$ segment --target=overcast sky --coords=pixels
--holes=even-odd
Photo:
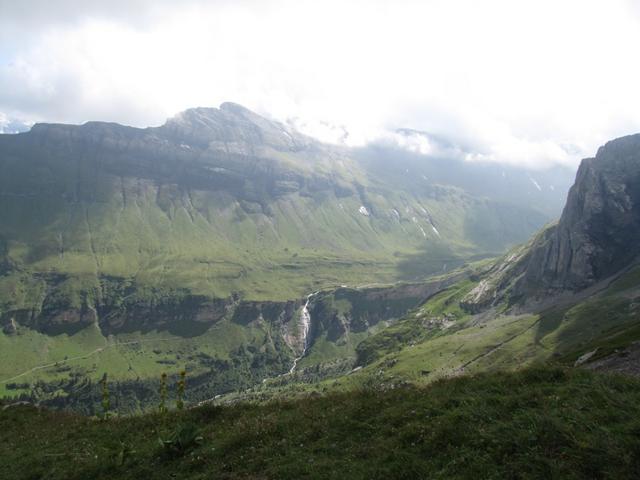
[[[544,166],[557,163],[575,164],[579,158],[594,155],[596,147],[611,138],[640,131],[640,0],[580,0],[316,1],[207,1],[117,0],[103,1],[0,0],[0,123],[15,120],[81,123],[95,118],[137,126],[157,125],[177,112],[193,106],[215,106],[231,100],[297,126],[325,140],[342,135],[344,126],[349,144],[362,144],[399,127],[419,129],[451,139],[471,158]]]

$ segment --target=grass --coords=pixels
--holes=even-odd
[[[435,295],[421,306],[411,311],[404,319],[361,342],[357,347],[357,355],[359,364],[367,364],[389,353],[401,350],[408,344],[424,341],[440,334],[439,330],[430,330],[424,327],[423,322],[435,317],[446,315],[457,322],[461,322],[467,315],[460,307],[459,302],[464,296],[476,284],[469,280],[463,280]]]
[[[134,333],[106,337],[93,325],[73,335],[62,334],[55,336],[46,335],[22,327],[17,335],[8,336],[0,332],[0,396],[30,392],[28,388],[37,382],[54,382],[66,380],[77,375],[98,381],[105,372],[113,379],[134,381],[139,380],[157,379],[162,372],[176,372],[186,367],[193,376],[210,372],[210,359],[228,360],[230,352],[235,351],[243,346],[262,345],[269,334],[267,325],[242,326],[225,319],[198,337],[187,338],[167,332],[151,331],[144,334]],[[10,383],[23,385],[27,388],[7,389]],[[40,365],[51,365],[46,368],[29,371]],[[22,373],[26,374],[12,380],[8,380]],[[17,358],[23,359],[21,363],[16,362]]]
[[[423,185],[414,192],[403,179],[399,184],[371,183],[355,163],[346,178],[348,184],[364,186],[360,195],[336,196],[329,180],[325,189],[312,192],[302,191],[285,195],[248,200],[253,194],[242,189],[204,189],[167,185],[125,170],[119,176],[105,173],[96,158],[68,158],[68,154],[38,151],[20,161],[6,161],[4,175],[0,182],[0,191],[14,192],[0,201],[0,254],[17,267],[0,278],[0,314],[19,309],[42,309],[43,293],[52,290],[74,307],[101,302],[100,281],[106,276],[150,288],[178,290],[221,298],[237,292],[252,300],[287,300],[301,297],[322,287],[340,284],[356,285],[376,281],[396,281],[440,272],[476,255],[494,253],[525,239],[546,220],[538,212],[476,198],[458,188],[438,186],[436,195]],[[39,275],[54,273],[70,277],[64,288],[45,283]],[[174,166],[156,164],[179,177],[183,174]],[[373,213],[367,217],[358,212],[364,202]],[[255,179],[251,170],[241,174],[250,185]],[[420,269],[410,266],[420,259]],[[438,226],[438,235],[432,228],[432,222]],[[298,168],[308,163],[297,161]]]
[[[503,306],[476,316],[464,311],[459,302],[475,285],[474,281],[464,280],[437,294],[393,325],[363,340],[357,347],[358,361],[365,368],[339,381],[346,387],[376,383],[396,384],[406,381],[422,384],[462,371],[475,372],[515,369],[538,362],[553,362],[571,365],[581,354],[598,349],[593,359],[601,358],[640,339],[640,311],[637,268],[622,276],[601,293],[565,306],[537,313],[514,315],[502,314]],[[444,317],[450,321],[447,328],[429,327],[429,319]]]
[[[206,325],[198,335],[183,335],[182,331],[156,330],[105,335],[93,324],[73,334],[46,335],[18,324],[16,334],[0,333],[0,396],[26,394],[39,401],[52,400],[61,389],[52,386],[65,384],[63,397],[75,395],[69,382],[78,378],[89,379],[95,383],[106,373],[112,379],[124,382],[156,382],[161,373],[186,369],[190,376],[200,376],[199,383],[205,376],[214,384],[207,393],[208,397],[228,392],[230,388],[244,388],[289,370],[295,352],[280,340],[283,328],[296,333],[299,311],[292,311],[283,316],[286,305],[273,303],[258,305],[242,303],[227,311],[224,318],[211,325]],[[420,284],[398,284],[358,289],[344,288],[324,291],[315,296],[311,307],[314,325],[312,346],[298,364],[298,370],[306,371],[301,375],[307,382],[335,376],[351,370],[355,357],[355,348],[363,339],[380,330],[421,302]],[[244,355],[250,370],[241,372],[237,365],[238,351],[249,352]],[[231,370],[238,373],[234,384],[220,381],[220,375],[229,376]],[[269,350],[268,344],[280,352],[279,361]],[[269,362],[269,371],[257,371],[264,362]],[[46,391],[37,388],[41,382],[47,383]],[[158,296],[156,302],[162,302],[162,293],[150,292]],[[448,274],[438,277],[439,281],[447,281]],[[287,377],[290,384],[298,379]],[[104,281],[105,289],[112,285]]]
[[[493,478],[609,478],[614,479],[637,478],[640,473],[640,382],[634,379],[596,374],[588,371],[536,367],[513,373],[482,374],[439,381],[426,388],[408,387],[386,391],[366,390],[257,405],[208,406],[162,415],[155,414],[103,421],[21,405],[0,410],[0,477],[6,480],[45,478],[52,480],[166,478],[280,479]],[[160,446],[158,438],[170,443],[171,448]]]

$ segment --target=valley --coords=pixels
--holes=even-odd
[[[283,126],[231,103],[218,109],[190,109],[158,128],[139,131],[115,125],[37,126],[30,133],[11,138],[13,152],[30,151],[30,135],[43,135],[51,152],[54,146],[77,152],[76,138],[92,138],[103,155],[83,156],[71,191],[60,178],[47,188],[58,192],[68,214],[65,227],[57,220],[47,226],[10,222],[4,225],[3,330],[0,339],[0,391],[4,396],[95,415],[99,412],[101,378],[109,377],[116,411],[123,415],[147,410],[158,403],[158,378],[165,372],[172,383],[183,369],[190,377],[185,399],[191,404],[263,401],[364,388],[385,389],[424,385],[465,374],[510,370],[545,363],[572,367],[584,354],[603,365],[637,341],[639,283],[634,250],[637,222],[637,135],[612,141],[583,163],[559,221],[544,224],[545,212],[491,197],[476,197],[461,187],[420,181],[380,162],[380,152],[355,152],[324,145],[292,131],[282,138]],[[165,150],[176,141],[200,153],[185,152],[181,169],[157,152],[138,166],[154,141]],[[422,166],[433,177],[452,168],[396,154],[406,171]],[[84,162],[94,163],[99,181],[87,192]],[[185,171],[215,172],[203,183]],[[27,208],[28,204],[8,199],[3,209]],[[239,176],[233,183],[226,177],[231,160]],[[527,242],[505,249],[540,227],[544,227]],[[68,162],[47,155],[34,162]],[[298,158],[296,164],[284,159],[283,153]],[[5,161],[5,170],[19,164]],[[144,143],[130,145],[140,135]],[[37,241],[25,243],[37,231]],[[57,238],[52,246],[46,236]]]
[[[340,1],[0,0],[0,480],[430,480],[635,480],[640,478],[640,66],[635,60],[640,39],[639,1]]]
[[[440,289],[467,274],[478,259],[489,258],[522,241],[557,214],[572,172],[559,169],[535,172],[504,166],[495,169],[456,160],[430,159],[386,144],[357,149],[325,144],[236,104],[226,102],[218,108],[196,108],[180,113],[161,126],[140,129],[97,121],[80,125],[36,124],[28,133],[0,136],[0,216],[0,393],[94,412],[99,380],[106,374],[125,389],[145,389],[122,403],[134,411],[150,407],[157,395],[152,386],[163,372],[173,375],[185,368],[195,380],[190,400],[197,401],[262,385],[263,379],[313,369],[316,380],[341,374],[354,368],[359,343],[393,323]],[[521,197],[524,190],[535,202]],[[411,130],[403,135],[425,135]]]

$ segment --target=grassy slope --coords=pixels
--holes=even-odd
[[[368,332],[351,332],[337,341],[328,339],[326,331],[319,336],[307,356],[298,365],[302,369],[353,358],[354,352],[366,366],[354,374],[321,382],[319,386],[297,384],[298,378],[282,379],[255,387],[252,392],[243,393],[239,398],[270,398],[317,390],[347,389],[367,385],[390,385],[402,383],[427,384],[440,378],[461,373],[516,369],[535,362],[550,361],[572,364],[580,354],[599,348],[597,358],[640,338],[640,317],[637,300],[639,268],[621,277],[604,292],[577,304],[536,314],[506,315],[494,312],[484,318],[470,315],[460,308],[459,302],[475,284],[472,280],[465,280],[432,297],[428,302],[413,310],[403,319],[388,327],[381,323]],[[188,340],[162,333],[149,334],[142,345],[114,347],[94,356],[69,362],[73,372],[87,374],[96,380],[107,370],[115,378],[155,378],[160,371],[171,371],[186,367],[195,374],[207,371],[206,363],[201,364],[196,354],[201,352],[216,358],[225,358],[226,352],[243,344],[261,344],[266,331],[254,327],[248,332],[236,325],[224,322],[216,330]],[[52,337],[36,334],[8,338],[0,334],[0,359],[4,358],[0,372],[7,376],[14,371],[11,359],[16,347],[33,364],[45,357],[57,360],[92,351],[108,341],[87,329],[71,337]],[[52,368],[27,375],[15,381],[52,380],[65,377],[70,374],[65,370]],[[429,325],[435,319],[448,321],[446,328]],[[119,336],[110,341],[126,342],[138,338]],[[338,311],[343,307],[340,299],[335,306]]]
[[[161,372],[176,373],[185,368],[192,375],[207,373],[210,369],[208,358],[227,360],[230,352],[245,346],[255,346],[259,348],[268,340],[269,328],[265,323],[244,327],[225,319],[203,334],[196,337],[187,338],[165,332],[152,331],[145,334],[123,334],[106,338],[93,326],[72,335],[50,336],[23,328],[18,336],[8,336],[0,332],[0,396],[28,392],[30,388],[7,389],[7,383],[31,385],[38,381],[53,382],[79,375],[97,381],[106,373],[112,378],[122,380],[158,378]],[[46,368],[30,371],[34,366],[56,364]],[[21,358],[23,362],[17,363],[15,358]],[[27,373],[14,379],[23,372]]]
[[[441,270],[446,262],[451,268],[459,258],[488,251],[473,242],[485,243],[482,234],[470,235],[465,230],[464,219],[491,208],[451,188],[436,201],[407,194],[368,197],[369,206],[378,212],[377,217],[366,217],[357,212],[362,202],[355,197],[339,199],[329,194],[316,198],[290,195],[272,202],[269,215],[263,215],[258,204],[256,213],[246,212],[234,198],[213,192],[162,192],[162,188],[145,181],[131,179],[124,182],[123,193],[107,191],[93,202],[69,203],[43,195],[27,202],[20,197],[3,198],[0,209],[3,220],[0,233],[8,242],[8,256],[25,272],[54,272],[71,275],[74,280],[63,293],[74,307],[81,303],[83,290],[87,292],[91,303],[99,286],[96,275],[130,278],[148,288],[172,289],[185,288],[192,293],[222,298],[238,291],[247,299],[285,300],[299,297],[320,286],[365,283],[372,279],[391,280],[414,273],[398,271],[398,264],[414,256],[426,256],[429,268],[423,274]],[[43,287],[31,277],[15,273],[1,279],[0,294],[5,310],[38,306]],[[444,247],[422,211],[425,206],[431,212],[449,246]],[[511,242],[524,237],[536,226],[534,221],[529,225],[520,225],[513,229]],[[402,212],[400,219],[390,213],[393,207]],[[494,253],[503,246],[494,242]],[[105,183],[115,183],[116,179],[106,178]]]
[[[116,478],[129,479],[277,478],[281,479],[322,478],[384,479],[389,478],[637,478],[640,472],[640,381],[628,378],[552,368],[534,368],[515,373],[486,374],[440,381],[425,389],[405,388],[388,391],[361,391],[258,405],[242,404],[230,407],[204,407],[164,416],[155,414],[104,422],[58,412],[42,411],[29,407],[13,407],[0,411],[0,477],[7,480],[43,478],[52,479]],[[191,425],[196,433],[183,436],[185,447],[170,452],[159,445],[158,438],[166,439],[185,425]],[[189,444],[188,439],[201,435],[201,442]]]
[[[516,369],[536,362],[547,361],[571,364],[583,353],[599,348],[597,359],[640,338],[640,268],[636,268],[613,282],[606,290],[583,301],[535,314],[511,315],[500,313],[500,309],[478,316],[467,314],[460,308],[459,301],[475,284],[470,281],[462,282],[437,295],[394,325],[364,340],[358,347],[359,360],[366,365],[363,369],[338,381],[345,387],[370,384],[407,382],[425,384],[446,376],[472,372]],[[448,328],[429,328],[425,322],[432,318],[450,320]]]
[[[251,165],[240,166],[246,185],[237,191],[217,188],[214,183],[210,191],[180,184],[181,168],[177,160],[164,165],[179,184],[137,177],[137,170],[123,171],[120,176],[102,170],[100,160],[76,152],[70,156],[48,151],[33,154],[36,158],[8,157],[1,163],[0,194],[0,273],[5,253],[14,267],[8,276],[0,277],[0,313],[19,308],[37,308],[43,299],[44,285],[32,276],[38,273],[59,273],[72,277],[59,293],[73,306],[96,301],[100,275],[132,280],[145,289],[187,289],[190,293],[221,297],[240,292],[247,299],[283,300],[300,297],[323,286],[397,280],[438,272],[474,255],[500,252],[507,246],[524,240],[547,219],[535,210],[471,196],[459,188],[413,181],[416,174],[405,174],[388,182],[347,159],[343,162],[325,158],[312,163],[303,153],[291,160],[290,174],[315,175],[327,169],[324,189],[273,196],[250,186],[265,175],[253,179]],[[334,181],[346,182],[354,191],[348,196],[337,196],[332,187]],[[258,162],[282,167],[277,158],[263,159]],[[372,212],[368,217],[358,212],[363,203]],[[223,159],[209,159],[215,166]]]

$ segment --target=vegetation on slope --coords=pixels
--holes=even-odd
[[[395,324],[368,337],[357,346],[358,362],[363,368],[338,382],[346,388],[359,385],[413,383],[426,384],[447,376],[464,372],[477,372],[515,369],[538,362],[549,362],[571,365],[583,354],[597,350],[591,360],[595,360],[619,350],[640,339],[640,266],[623,274],[609,284],[602,285],[601,290],[589,295],[569,295],[553,302],[551,307],[536,311],[510,310],[505,301],[477,314],[465,309],[464,298],[483,279],[461,281],[429,299],[422,305],[412,310]]]
[[[303,303],[242,302],[219,308],[223,317],[212,325],[202,323],[196,324],[202,331],[197,335],[189,335],[180,330],[135,332],[106,335],[94,324],[73,334],[46,335],[18,324],[7,333],[0,331],[0,395],[42,403],[48,406],[71,408],[85,414],[94,414],[100,390],[99,381],[105,373],[116,382],[112,387],[114,401],[119,413],[139,412],[157,403],[157,381],[161,373],[174,373],[184,369],[188,372],[192,388],[187,392],[189,400],[195,402],[233,391],[262,386],[264,379],[276,377],[289,371],[296,356],[302,353],[303,346],[298,322]],[[388,285],[355,289],[343,287],[314,294],[309,306],[313,321],[308,339],[308,350],[297,366],[296,375],[278,379],[290,383],[299,381],[298,374],[309,382],[351,371],[355,359],[355,346],[363,339],[401,317],[431,294],[467,275],[464,270],[435,278],[425,283]],[[190,327],[183,311],[174,326]]]
[[[0,410],[0,477],[6,480],[45,478],[50,479],[132,479],[277,478],[281,479],[322,478],[384,479],[391,478],[637,478],[640,473],[640,381],[631,378],[555,368],[533,368],[514,373],[496,373],[442,380],[426,388],[408,387],[384,391],[366,390],[257,405],[207,406],[162,415],[156,414],[103,421],[26,406],[12,406]]]

